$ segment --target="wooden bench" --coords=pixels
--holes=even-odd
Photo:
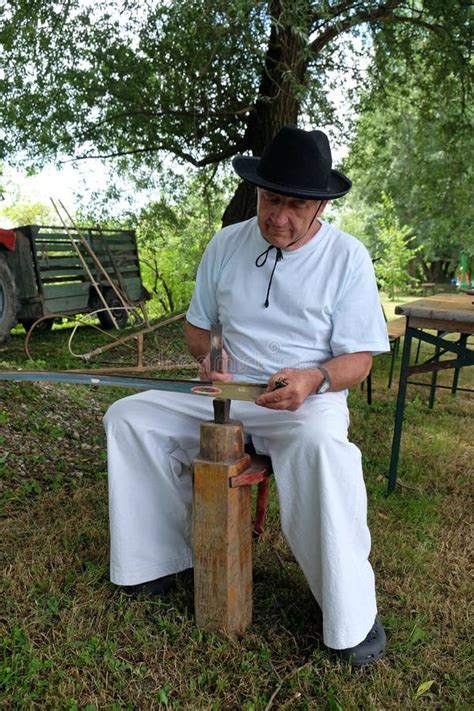
[[[421,286],[424,297],[425,296],[429,294],[435,295],[436,291],[436,283],[432,282],[423,282],[425,283],[421,283]]]
[[[392,383],[395,361],[398,355],[401,337],[404,335],[406,326],[406,320],[404,317],[400,317],[387,322],[387,330],[391,352],[391,360],[388,383],[387,387],[390,388]]]
[[[390,388],[393,380],[393,374],[396,357],[398,356],[400,339],[404,335],[405,331],[406,320],[403,316],[386,322],[387,330],[390,346],[391,354],[391,360],[388,384],[387,387]],[[372,382],[371,371],[366,379],[367,385],[367,401],[370,406],[372,403]],[[364,383],[362,383],[361,387],[363,390]]]
[[[404,335],[406,326],[406,321],[405,317],[400,317],[387,322],[387,330],[390,342],[392,342],[398,339]]]

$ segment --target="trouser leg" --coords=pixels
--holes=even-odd
[[[109,496],[109,510],[111,543],[110,562],[112,582],[122,585],[133,585],[192,567],[192,488],[190,466],[199,449],[199,422],[212,418],[212,401],[200,397],[150,391],[131,396],[118,401],[110,407],[104,419],[108,444]]]
[[[279,497],[283,532],[323,612],[323,637],[328,646],[338,649],[354,646],[364,639],[374,621],[376,610],[374,575],[369,563],[370,537],[366,520],[366,496],[359,451],[347,438],[348,414],[344,395],[338,392],[310,398],[295,413],[270,411],[250,403],[232,402],[233,418],[242,420],[258,451],[272,456]],[[155,391],[130,397],[114,404],[105,417],[108,438],[111,546],[111,578],[116,584],[132,585],[184,569],[192,565],[191,517],[192,491],[189,467],[199,448],[199,425],[202,420],[212,419],[212,401],[194,396],[159,393]]]
[[[272,459],[279,498],[282,530],[323,612],[323,635],[326,646],[338,649],[354,646],[363,640],[372,626],[376,613],[375,587],[373,571],[368,560],[370,549],[370,536],[366,520],[367,510],[366,493],[362,473],[360,451],[347,440],[348,413],[344,395],[340,393],[332,393],[322,396],[312,397],[296,412],[271,412],[269,418],[248,415],[249,406],[234,407],[234,416],[238,418],[240,409],[257,450],[269,454]]]

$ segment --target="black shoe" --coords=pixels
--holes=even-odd
[[[385,631],[379,617],[377,616],[373,626],[364,640],[357,645],[351,648],[330,651],[340,659],[354,667],[358,667],[375,662],[383,657],[386,643],[386,636]]]
[[[177,584],[178,578],[182,578],[187,580],[192,577],[193,569],[190,568],[178,573],[174,573],[166,576],[134,585],[125,586],[121,586],[122,591],[127,594],[134,595],[144,594],[147,595],[158,595],[165,594],[176,588]]]

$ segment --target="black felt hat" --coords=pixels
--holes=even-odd
[[[329,200],[341,197],[348,192],[352,184],[350,180],[339,171],[332,168],[332,159],[330,146],[326,134],[319,130],[305,131],[290,124],[282,128],[264,150],[261,157],[235,156],[233,160],[233,166],[238,175],[249,183],[276,193],[303,199],[325,199]]]

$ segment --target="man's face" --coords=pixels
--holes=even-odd
[[[268,242],[276,247],[285,248],[290,246],[296,240],[301,240],[293,245],[293,249],[299,247],[310,239],[320,226],[315,216],[321,213],[325,205],[324,201],[310,200],[289,197],[258,188],[257,218],[258,225],[264,238]]]

